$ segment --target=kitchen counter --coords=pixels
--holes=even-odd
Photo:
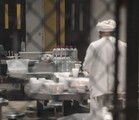
[[[81,101],[89,99],[89,95],[90,96],[88,91],[84,92],[85,93],[75,92],[70,92],[66,91],[61,93],[50,93],[52,94],[44,93],[33,93],[29,91],[26,89],[25,92],[28,97],[32,99],[39,100],[56,100],[54,101],[59,100],[75,100],[79,102],[83,102]]]

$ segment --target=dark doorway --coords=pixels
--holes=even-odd
[[[1,10],[0,15],[0,44],[2,44],[3,45],[5,50],[8,51],[12,52],[16,52],[20,51],[20,46],[21,40],[25,40],[25,0],[0,0],[0,12]],[[18,11],[20,18],[20,24],[21,22],[20,26],[22,27],[18,27],[17,23],[18,19],[17,15],[17,11]],[[6,20],[5,16],[9,16],[8,17],[7,21],[8,27],[5,27]],[[8,10],[6,12],[5,9],[7,6]],[[20,9],[17,8],[20,7]]]
[[[87,46],[88,48],[89,40],[88,40],[90,33],[90,4],[91,0],[66,0],[65,11],[66,12],[65,15],[65,44],[70,46],[71,44],[73,47],[77,47],[78,51],[78,54],[79,60],[83,61],[86,52]]]

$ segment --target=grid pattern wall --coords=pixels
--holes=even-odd
[[[27,45],[32,44],[33,44],[32,47],[34,46],[35,47],[40,51],[45,51],[52,50],[53,47],[57,45],[55,44],[61,43],[59,44],[64,45],[64,28],[65,30],[64,21],[65,17],[64,8],[64,0],[40,0],[42,1],[36,0],[28,0],[26,3],[27,7],[26,14],[26,21],[28,21],[28,23],[25,23],[29,25],[29,26],[30,27],[26,26],[27,39],[26,37]],[[41,3],[39,6],[40,9],[36,9],[36,8],[41,1]],[[34,23],[33,21],[34,19]]]

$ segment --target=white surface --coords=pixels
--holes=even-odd
[[[81,77],[77,78],[69,77],[70,73],[71,72],[67,72],[63,73],[54,73],[59,80],[59,83],[55,83],[53,80],[49,80],[44,78],[39,78],[39,79],[32,77],[31,79],[30,77],[29,84],[24,87],[32,93],[48,93],[52,94],[61,93],[65,90],[69,90],[70,89],[72,91],[80,92],[84,93],[86,90],[86,86],[88,85],[89,79],[90,78]]]
[[[65,90],[69,90],[70,88],[74,88],[76,90],[80,92],[85,92],[86,88],[87,87],[89,82],[89,78],[87,77],[80,77],[74,78],[69,75],[72,73],[68,72],[60,72],[58,73],[59,72],[53,74],[59,79],[59,82],[64,84],[64,88]]]

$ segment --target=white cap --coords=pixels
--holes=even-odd
[[[114,30],[116,26],[116,22],[114,20],[110,19],[109,20],[105,20],[101,22],[98,22],[97,26],[96,24],[96,27],[98,31],[107,32],[114,31]]]

